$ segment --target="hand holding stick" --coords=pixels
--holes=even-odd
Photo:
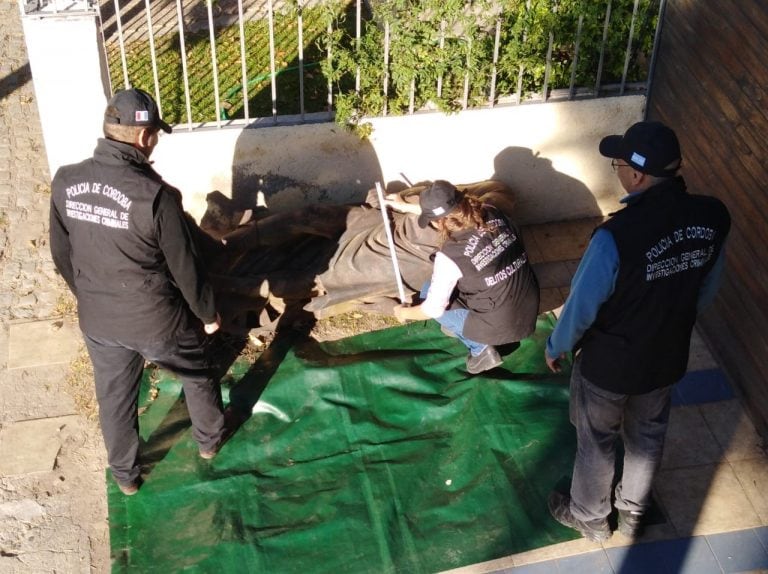
[[[398,292],[401,304],[405,304],[405,294],[402,280],[398,265],[396,252],[389,219],[387,211],[387,204],[384,199],[384,196],[380,182],[376,182],[375,185],[380,206],[386,235],[390,252],[396,280],[397,284]]]

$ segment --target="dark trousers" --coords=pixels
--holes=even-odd
[[[671,385],[640,395],[628,395],[613,393],[598,387],[582,376],[580,368],[581,359],[577,356],[572,369],[570,393],[570,418],[577,430],[577,449],[571,489],[571,510],[575,518],[584,521],[601,520],[611,513],[611,487],[614,475],[616,441],[620,436],[624,445],[623,474],[615,490],[615,505],[617,509],[644,512],[649,505],[652,482],[661,460],[671,404]]]
[[[205,348],[205,336],[193,317],[188,317],[168,339],[150,343],[129,343],[84,335],[86,344],[94,369],[95,388],[99,409],[100,424],[107,451],[109,464],[116,481],[124,484],[132,482],[139,478],[138,452],[139,446],[138,423],[138,395],[145,359],[178,375],[182,382],[186,402],[193,428],[193,436],[201,450],[210,450],[218,444],[224,434],[224,421],[220,385],[213,378]]]

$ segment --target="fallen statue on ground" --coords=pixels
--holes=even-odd
[[[362,205],[341,205],[319,204],[277,213],[258,208],[250,216],[233,208],[230,200],[217,191],[208,195],[208,208],[200,223],[200,245],[218,301],[225,329],[245,331],[255,329],[264,332],[274,331],[279,321],[287,314],[301,312],[319,319],[350,311],[375,312],[392,315],[392,307],[400,301],[386,233],[375,190],[371,190]],[[432,255],[439,246],[438,233],[431,227],[419,228],[416,216],[391,211],[388,215],[407,304],[412,303],[432,271]],[[474,184],[457,185],[458,189],[498,208],[508,217],[513,218],[514,196],[510,188],[498,181],[483,181]],[[417,185],[398,192],[405,201],[418,203],[418,195],[428,185]]]

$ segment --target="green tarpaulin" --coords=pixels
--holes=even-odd
[[[147,463],[146,481],[137,496],[125,497],[109,479],[109,519],[114,572],[399,573],[429,573],[488,560],[577,537],[574,532],[557,524],[546,512],[547,493],[570,474],[576,439],[569,422],[567,374],[551,375],[543,361],[543,348],[554,321],[549,315],[540,317],[536,333],[506,357],[502,366],[475,377],[464,372],[465,348],[456,340],[445,337],[435,322],[419,322],[332,342],[278,340],[252,365],[235,364],[235,374],[225,379],[225,401],[251,408],[252,413],[212,462],[198,458],[178,383],[168,377],[152,383],[159,393],[149,401],[150,380],[145,382],[140,402],[143,461]]]

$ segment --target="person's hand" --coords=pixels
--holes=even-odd
[[[215,333],[220,328],[221,324],[221,317],[217,312],[216,316],[215,321],[210,323],[204,324],[204,330],[206,334],[210,335]]]
[[[399,194],[389,194],[384,197],[384,208],[389,207],[395,210],[403,213],[420,214],[421,210],[418,204],[408,203],[400,198]]]
[[[389,207],[396,210],[400,211],[400,206],[403,202],[400,198],[398,194],[388,194],[383,196],[383,203],[384,207]]]
[[[406,311],[404,311],[408,308],[404,305],[400,304],[393,307],[394,316],[400,323],[404,323],[407,319],[406,315]]]
[[[553,373],[557,373],[561,372],[562,368],[560,364],[560,361],[565,358],[565,354],[563,353],[554,358],[549,357],[545,350],[545,359],[548,367]]]

